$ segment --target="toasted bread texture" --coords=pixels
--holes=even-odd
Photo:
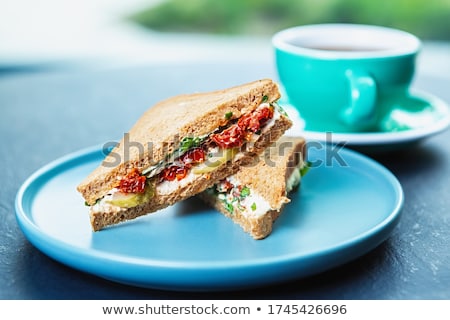
[[[269,102],[275,102],[280,96],[277,84],[269,79],[264,79],[218,91],[211,92],[180,95],[173,97],[158,103],[146,111],[131,129],[126,137],[128,142],[124,141],[126,135],[104,160],[102,164],[91,173],[78,185],[77,190],[81,193],[87,204],[92,205],[114,187],[120,177],[125,176],[130,169],[135,168],[142,170],[156,164],[166,156],[177,148],[181,139],[185,137],[198,137],[209,133],[231,120],[239,117],[256,109],[265,96]],[[283,130],[288,124],[286,119],[283,124],[279,124],[277,130]],[[138,143],[141,147],[129,147]],[[232,116],[228,119],[227,114]],[[262,145],[262,149],[266,146]]]
[[[275,143],[264,151],[256,165],[249,165],[241,167],[233,177],[243,185],[247,186],[251,190],[261,196],[269,203],[270,209],[261,215],[254,215],[243,212],[239,210],[235,210],[231,213],[217,196],[205,191],[199,195],[202,199],[239,225],[255,239],[263,239],[272,233],[274,221],[280,216],[285,205],[290,202],[287,192],[286,186],[288,178],[290,177],[294,170],[298,170],[299,164],[303,163],[305,155],[305,140],[301,137],[291,137],[283,136]]]

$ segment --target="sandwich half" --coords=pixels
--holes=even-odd
[[[238,172],[222,180],[199,195],[202,199],[239,225],[255,239],[262,239],[270,235],[275,221],[280,215],[284,206],[290,202],[288,194],[299,186],[302,176],[308,168],[305,161],[305,140],[300,137],[288,137],[284,136],[267,149],[256,164],[241,167]]]
[[[264,79],[218,91],[175,96],[159,103],[147,110],[113,150],[107,155],[102,163],[79,184],[77,188],[90,208],[90,220],[94,231],[159,210],[203,191],[222,179],[236,172],[240,166],[249,163],[267,147],[280,138],[292,124],[286,114],[276,102],[280,97],[278,86],[269,79]]]

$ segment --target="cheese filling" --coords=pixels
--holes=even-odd
[[[270,204],[261,196],[246,186],[242,185],[240,181],[233,176],[230,176],[208,191],[211,195],[216,196],[222,203],[225,209],[231,214],[238,212],[246,216],[253,216],[258,217],[263,215],[271,209]]]
[[[218,184],[207,190],[210,196],[214,196],[219,199],[226,210],[231,214],[238,212],[247,217],[258,217],[262,216],[271,210],[278,210],[278,208],[271,208],[270,204],[259,194],[247,186],[245,186],[237,179],[233,175],[223,180]],[[301,183],[301,169],[305,166],[302,160],[296,168],[295,168],[286,181],[286,192],[289,193]]]
[[[288,193],[290,192],[296,187],[300,184],[301,180],[301,168],[304,166],[300,165],[298,168],[294,169],[290,176],[288,178],[286,184],[286,192]]]
[[[100,212],[109,213],[116,212],[122,210],[126,210],[126,207],[122,208],[111,204],[110,201],[114,199],[114,197],[120,193],[121,193],[118,188],[114,188],[108,192],[103,198],[99,200],[92,206],[91,207],[91,212]]]

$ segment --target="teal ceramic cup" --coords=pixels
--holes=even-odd
[[[300,26],[283,30],[273,36],[272,41],[275,51],[275,61],[279,78],[290,104],[296,107],[305,122],[305,130],[312,131],[343,132],[376,132],[382,130],[392,109],[398,102],[409,98],[409,90],[415,71],[415,61],[421,45],[420,40],[413,35],[399,30],[376,26],[348,24],[323,24]]]

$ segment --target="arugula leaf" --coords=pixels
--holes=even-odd
[[[301,168],[300,169],[300,173],[301,177],[305,176],[310,169],[311,167],[311,162],[307,161],[303,167]]]
[[[185,137],[181,140],[180,145],[180,146],[178,150],[179,154],[182,154],[192,148],[197,147],[207,138],[205,137]]]
[[[224,204],[227,211],[232,214],[234,210],[234,206],[232,204],[225,201],[224,200]]]
[[[270,104],[277,109],[279,113],[283,115],[288,118],[289,118],[288,114],[287,113],[277,102],[274,102]]]
[[[248,197],[246,196],[250,195],[250,188],[246,186],[244,186],[241,191],[240,193],[240,197],[243,198]]]

